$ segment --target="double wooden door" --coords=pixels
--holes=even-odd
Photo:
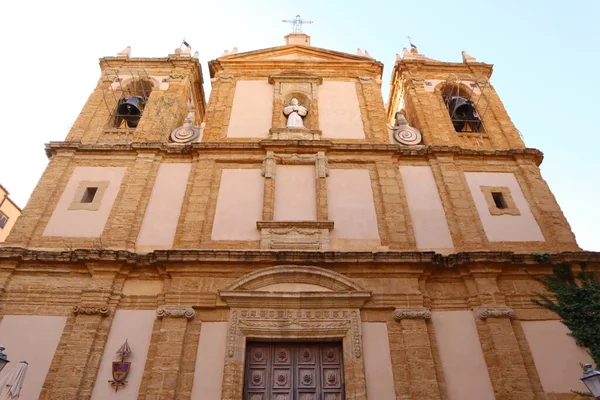
[[[244,400],[345,400],[342,352],[341,343],[331,342],[320,343],[250,342],[247,345],[244,386]]]

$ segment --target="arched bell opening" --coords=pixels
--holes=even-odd
[[[481,117],[477,110],[476,105],[472,98],[472,92],[459,83],[448,83],[441,88],[441,95],[447,110],[451,119],[452,124],[456,132],[484,133],[485,131]]]
[[[141,118],[154,86],[152,80],[142,79],[133,79],[122,86],[121,93],[114,112],[113,119],[113,127],[120,128],[132,129],[137,127]]]

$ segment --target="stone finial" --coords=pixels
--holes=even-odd
[[[195,311],[192,307],[186,306],[163,306],[158,308],[157,308],[156,312],[157,318],[162,319],[166,317],[175,318],[182,318],[184,317],[189,320],[193,319],[195,316]]]
[[[236,54],[237,54],[238,50],[238,48],[237,47],[233,47],[233,48],[230,53],[231,55]]]
[[[402,58],[397,52],[396,54],[396,60],[397,62],[402,60]]]
[[[490,317],[504,317],[513,318],[516,316],[514,310],[508,307],[504,306],[485,306],[483,307],[479,307],[474,310],[475,317],[480,320],[484,320]]]
[[[469,55],[466,51],[462,51],[461,54],[462,54],[462,58],[464,63],[470,63],[477,62],[476,58]]]
[[[373,58],[365,48],[364,55],[367,57],[373,59]]]
[[[229,51],[228,50],[224,50],[222,56],[226,56],[229,55]]]
[[[197,59],[199,59],[199,51],[196,51],[192,57],[192,58]]]
[[[129,58],[130,56],[131,50],[131,46],[127,46],[125,49],[120,52],[117,53],[117,57],[122,57]]]
[[[359,56],[363,56],[365,55],[361,49],[359,48],[357,48],[357,50],[356,54]]]
[[[419,308],[408,308],[402,309],[398,308],[393,312],[393,316],[394,320],[399,321],[403,319],[415,319],[419,318],[426,319],[430,319],[432,314],[430,310],[426,308],[423,307]]]

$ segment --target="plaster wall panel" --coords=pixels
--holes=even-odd
[[[273,102],[273,86],[266,81],[260,80],[239,80],[236,85],[231,114],[227,134],[227,138],[267,138],[272,124]]]
[[[387,328],[386,323],[363,323],[362,326],[364,359],[367,395],[367,399],[390,400],[395,400],[396,398],[389,343]]]
[[[160,165],[151,195],[137,239],[136,244],[139,250],[168,249],[172,248],[183,201],[191,168],[191,163],[165,163]]]
[[[137,399],[140,386],[142,381],[148,350],[150,343],[156,314],[155,310],[117,310],[113,319],[111,328],[106,343],[95,385],[92,394],[92,400],[113,398],[123,400],[132,400]],[[112,361],[121,361],[115,353],[121,346],[127,340],[133,352],[124,360],[131,362],[131,369],[127,378],[128,383],[117,391],[107,382],[113,380],[112,373]]]
[[[329,220],[334,221],[335,225],[331,233],[331,247],[341,246],[352,243],[344,240],[358,240],[376,246],[380,243],[377,221],[370,178],[368,169],[331,169],[327,182],[327,188]]]
[[[317,220],[316,207],[316,174],[314,165],[278,165],[276,169],[275,192],[274,220],[279,221],[292,220],[290,221]]]
[[[441,361],[448,393],[449,400],[471,400],[494,399],[494,393],[485,361],[478,334],[473,313],[469,311],[439,311],[431,313]]]
[[[224,366],[226,355],[227,322],[202,322],[196,361],[195,367],[191,398],[193,399],[214,400],[220,400],[222,387]]]
[[[33,400],[38,399],[65,326],[67,318],[56,316],[42,316],[6,315],[0,323],[0,344],[6,348],[6,353],[11,361],[2,372],[3,378],[12,369],[17,366],[18,361],[27,361],[29,364],[20,398],[20,400]]]
[[[487,237],[490,242],[505,241],[545,241],[544,237],[535,219],[516,179],[513,173],[466,172],[465,176],[479,215],[481,220]],[[484,194],[481,189],[482,186],[503,187],[509,187],[510,194],[520,215],[493,215],[490,213],[489,206]]]
[[[102,235],[107,220],[119,190],[126,168],[122,167],[81,167],[76,167],[60,198],[52,215],[44,231],[43,236],[90,237],[98,237]],[[81,183],[85,181],[96,182],[106,186],[101,196],[98,210],[78,209],[70,209],[73,202],[80,199],[75,198]]]
[[[453,244],[446,218],[434,177],[430,167],[426,166],[400,166],[400,170],[405,191],[408,203],[409,211],[418,249],[445,249],[452,248]]]
[[[331,81],[325,81],[319,86],[318,93],[318,105],[320,129],[322,130],[324,138],[343,139],[365,139],[365,134],[357,94],[355,82]]]
[[[585,385],[580,381],[581,371],[579,363],[592,363],[591,358],[584,349],[576,345],[575,340],[568,335],[569,329],[557,319],[547,321],[520,321],[528,342],[543,389],[548,393],[569,393],[573,390],[587,391]]]
[[[256,222],[262,219],[264,188],[264,180],[259,169],[224,169],[222,173],[211,238],[215,240],[260,240],[260,232],[256,226]]]

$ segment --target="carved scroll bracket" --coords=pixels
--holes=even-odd
[[[426,308],[404,308],[402,309],[398,308],[393,312],[393,316],[394,320],[399,321],[403,319],[416,319],[420,318],[425,319],[430,319],[432,315],[431,311]]]
[[[72,312],[77,315],[99,315],[104,318],[110,314],[110,310],[108,305],[97,306],[95,305],[77,305],[72,307]]]
[[[516,315],[513,309],[503,306],[493,306],[489,307],[479,307],[473,311],[477,320],[484,320],[491,317],[503,317],[514,318]]]
[[[166,317],[175,318],[181,318],[185,317],[186,319],[191,320],[195,317],[195,311],[192,307],[188,306],[163,306],[158,308],[157,308],[156,312],[157,318],[161,319]]]

